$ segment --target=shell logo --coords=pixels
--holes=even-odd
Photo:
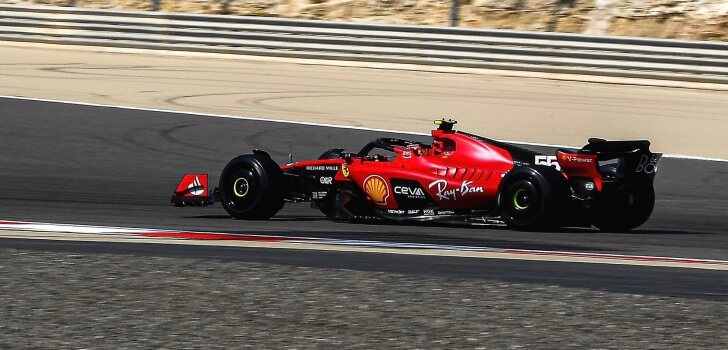
[[[363,184],[363,188],[366,193],[372,200],[375,204],[380,205],[387,205],[387,198],[389,197],[390,193],[388,185],[385,179],[378,175],[371,175],[366,178]]]

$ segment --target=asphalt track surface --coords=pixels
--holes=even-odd
[[[656,181],[657,201],[653,217],[637,231],[625,234],[604,233],[593,230],[569,229],[558,232],[514,232],[498,227],[375,225],[331,222],[304,204],[289,205],[272,220],[250,222],[231,220],[220,206],[204,208],[173,208],[168,205],[169,197],[181,175],[187,172],[208,172],[214,184],[220,171],[230,158],[254,148],[267,149],[278,161],[285,161],[290,148],[298,160],[316,157],[324,150],[336,146],[357,149],[380,132],[145,111],[2,98],[0,102],[0,148],[0,214],[3,219],[258,234],[467,245],[493,247],[716,259],[728,260],[728,223],[725,175],[728,171],[728,163],[664,158]],[[89,252],[127,252],[131,254],[189,256],[319,267],[328,267],[527,282],[635,293],[684,296],[713,299],[728,299],[728,280],[723,272],[682,269],[475,259],[390,256],[373,254],[304,252],[206,247],[180,247],[99,243],[62,243],[4,239],[2,247]]]

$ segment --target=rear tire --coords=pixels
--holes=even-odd
[[[258,220],[268,219],[277,213],[284,206],[284,183],[281,168],[271,159],[263,155],[253,154],[239,156],[233,159],[226,165],[221,174],[219,184],[221,202],[225,210],[233,217],[237,219]]]
[[[569,198],[569,186],[559,171],[551,167],[536,165],[532,166],[523,166],[515,168],[504,177],[500,185],[498,196],[498,206],[501,212],[501,216],[508,227],[519,230],[546,230],[558,227],[562,222],[562,212]]]
[[[606,186],[600,194],[594,204],[592,218],[592,224],[597,228],[603,231],[616,232],[627,232],[632,230],[643,224],[650,216],[653,210],[655,201],[655,195],[653,186],[647,182],[643,184],[613,184],[614,187]]]

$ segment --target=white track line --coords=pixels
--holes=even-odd
[[[10,221],[0,221],[0,238],[100,242],[127,243],[143,243],[237,247],[242,248],[263,248],[370,253],[427,256],[536,261],[579,263],[699,269],[728,271],[728,261],[720,260],[612,254],[560,251],[554,251],[432,244],[354,240],[248,234],[231,234],[210,232],[178,231],[150,229],[79,225]]]
[[[34,98],[20,96],[0,95],[0,98],[55,103],[69,104],[74,105],[96,107],[113,108],[140,111],[181,114],[185,115],[244,120],[291,124],[342,129],[404,134],[422,136],[429,136],[429,133],[422,133],[406,131],[386,129],[351,126],[321,123],[307,122],[243,116],[228,115],[194,112],[172,110],[148,108],[80,102],[50,99]],[[662,157],[717,162],[728,162],[728,159],[713,158],[705,157],[674,154],[666,154]],[[508,140],[499,140],[502,142],[530,146],[561,148],[580,148],[580,146],[576,146],[534,143]]]

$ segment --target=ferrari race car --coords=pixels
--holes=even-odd
[[[285,202],[308,202],[329,218],[343,220],[393,220],[504,223],[511,228],[522,230],[545,230],[562,226],[583,227],[593,226],[606,231],[627,231],[638,227],[648,219],[653,209],[655,198],[653,182],[661,154],[649,152],[650,141],[610,141],[592,138],[581,150],[560,149],[553,155],[545,155],[510,144],[454,130],[455,120],[436,120],[437,129],[432,131],[432,142],[428,144],[393,138],[380,138],[373,140],[356,153],[349,153],[340,148],[329,149],[317,159],[290,163],[279,166],[266,151],[253,150],[251,154],[237,156],[224,167],[219,179],[219,187],[209,190],[207,174],[186,174],[170,199],[174,206],[206,206],[218,201],[233,218],[251,220],[268,219],[281,210]]]

